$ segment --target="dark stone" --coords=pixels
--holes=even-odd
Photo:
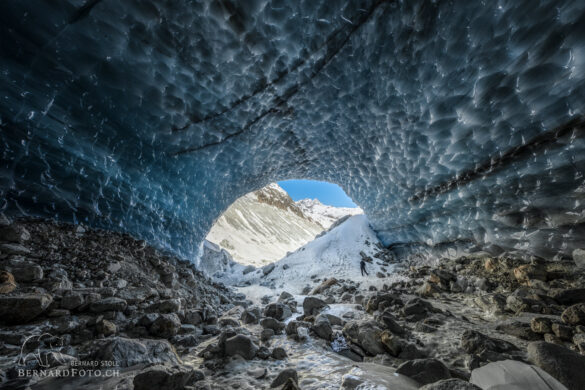
[[[581,304],[576,304],[569,307],[561,314],[561,320],[567,324],[574,325],[585,325],[585,303],[579,303]]]
[[[481,390],[481,388],[473,384],[463,380],[459,379],[444,379],[424,386],[419,388],[419,390]]]
[[[428,359],[419,359],[408,361],[402,364],[397,368],[396,372],[409,377],[421,384],[424,385],[444,379],[452,378],[449,370],[440,360],[430,358]]]
[[[10,324],[11,325],[27,323],[37,317],[48,309],[53,300],[51,295],[47,294],[24,294],[26,295],[6,296],[0,296],[0,323]]]
[[[247,360],[250,360],[254,358],[258,349],[258,347],[254,344],[250,338],[244,335],[236,335],[236,336],[229,338],[225,340],[225,354],[228,356],[240,355]]]
[[[558,380],[570,390],[580,390],[585,389],[585,357],[560,345],[544,342],[535,342],[528,345],[528,359],[533,363],[545,371]]]
[[[292,379],[294,383],[298,383],[298,375],[296,370],[289,368],[290,369],[286,369],[282,370],[272,382],[270,386],[270,388],[274,388],[282,385],[290,379]]]
[[[303,308],[305,316],[317,315],[321,311],[328,306],[326,302],[318,298],[314,297],[306,297],[303,302]]]
[[[264,314],[267,317],[271,317],[281,321],[292,316],[292,312],[289,306],[282,303],[271,303],[265,307]]]

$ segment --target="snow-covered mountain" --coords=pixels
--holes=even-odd
[[[352,213],[353,209],[341,209],[323,205],[318,200],[303,200],[295,203],[281,187],[274,183],[256,191],[248,194],[240,198],[229,207],[216,222],[207,236],[207,240],[228,251],[236,262],[258,266],[264,265],[282,258],[291,252],[311,241],[331,225],[335,221],[341,217]]]
[[[360,207],[354,208],[335,207],[323,204],[317,199],[303,199],[295,202],[305,215],[308,216],[317,222],[325,228],[329,228],[332,224],[341,218],[348,215],[354,215],[363,214],[363,210]]]

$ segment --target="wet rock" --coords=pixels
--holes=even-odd
[[[324,281],[311,292],[311,295],[321,294],[332,286],[338,284],[338,280],[335,278],[329,278]]]
[[[438,381],[443,379],[447,379],[451,378],[451,374],[448,368],[440,361],[436,359],[428,358],[430,359],[419,359],[408,361],[402,364],[397,368],[396,372],[409,377],[421,384],[424,385]]]
[[[510,360],[497,361],[499,362],[490,363],[480,368],[474,369],[471,374],[470,382],[478,386],[483,389],[514,389],[547,390],[566,390],[566,388],[546,372],[538,367],[526,364],[522,362]]]
[[[10,273],[6,271],[0,271],[0,294],[7,294],[15,290],[17,286],[13,275]]]
[[[266,328],[261,331],[260,338],[263,341],[267,341],[271,339],[275,334],[275,331],[272,329]]]
[[[277,376],[272,382],[270,385],[270,388],[275,388],[284,384],[290,379],[295,383],[298,383],[298,374],[296,370],[291,368],[289,368],[281,371]]]
[[[282,322],[270,317],[268,317],[260,320],[260,325],[265,329],[271,329],[273,330],[275,334],[280,334],[284,330],[286,325]]]
[[[280,347],[277,347],[273,349],[271,355],[274,359],[278,360],[282,360],[286,358],[288,356],[284,348]]]
[[[253,311],[249,310],[246,310],[242,312],[240,319],[244,324],[257,324],[258,322],[258,316]]]
[[[576,304],[569,307],[561,314],[561,318],[564,323],[571,325],[585,325],[585,303],[579,303],[581,304]]]
[[[99,334],[102,334],[107,337],[108,336],[113,335],[117,333],[117,329],[116,325],[112,322],[108,320],[104,319],[102,319],[96,323],[96,329]]]
[[[502,294],[485,294],[487,295],[482,295],[473,299],[474,304],[483,310],[486,314],[491,315],[499,315],[503,314],[506,308],[506,297]]]
[[[541,337],[540,335],[533,332],[529,324],[518,322],[514,322],[509,324],[502,324],[497,326],[496,329],[501,332],[524,340],[531,341],[535,341],[540,339]]]
[[[174,347],[167,340],[131,339],[120,337],[116,337],[93,341],[93,346],[96,350],[92,357],[96,360],[111,361],[115,361],[122,367],[128,367],[140,364],[164,364],[179,365],[181,362],[175,351]]]
[[[389,331],[385,330],[380,335],[380,340],[390,355],[395,357],[399,356],[402,351],[403,343],[398,337],[394,335]]]
[[[414,298],[406,302],[401,312],[406,318],[407,316],[407,320],[415,322],[425,318],[433,311],[432,305],[427,301],[423,300],[419,298]]]
[[[258,349],[258,348],[252,341],[248,336],[242,335],[237,335],[232,337],[225,340],[225,354],[228,356],[241,355],[245,360],[250,360],[254,358]]]
[[[342,377],[342,381],[341,385],[340,390],[355,390],[359,388],[364,382],[362,379],[356,376],[349,374],[347,374]]]
[[[306,297],[303,302],[303,309],[306,316],[316,315],[325,308],[329,305],[321,299],[314,297]]]
[[[374,321],[369,321],[351,321],[346,324],[343,329],[343,334],[347,339],[363,348],[367,353],[374,356],[376,355],[385,353],[385,348],[380,339],[382,333],[382,329],[380,329]]]
[[[10,324],[11,325],[27,323],[37,317],[48,309],[53,301],[52,295],[47,294],[22,294],[24,295],[8,296],[0,296],[0,323]]]
[[[431,383],[419,388],[419,390],[481,390],[481,388],[471,383],[465,381],[461,379],[444,379],[436,382]]]
[[[570,390],[574,390],[585,389],[585,357],[564,347],[555,344],[544,342],[535,342],[528,345],[528,359],[536,365],[558,380]]]
[[[305,334],[311,326],[311,323],[303,321],[290,321],[286,326],[286,334],[298,340],[301,340],[305,338]],[[305,332],[301,331],[301,329],[305,329]]]
[[[578,268],[585,268],[585,249],[575,249],[572,253],[573,261],[574,261]]]
[[[203,317],[201,311],[197,310],[190,310],[185,312],[183,322],[188,324],[197,325],[203,323]]]
[[[311,328],[317,335],[319,337],[328,341],[332,339],[333,331],[329,320],[326,316],[322,315],[318,315],[315,320]]]
[[[61,302],[61,308],[69,310],[73,310],[79,307],[84,304],[84,298],[82,294],[78,292],[73,291],[69,291],[71,292],[68,292],[62,297]]]
[[[165,338],[170,338],[178,334],[181,324],[180,320],[176,314],[172,313],[173,314],[165,314],[159,315],[154,322],[150,325],[149,330],[150,334],[158,337]]]
[[[203,372],[186,367],[180,366],[169,367],[165,366],[154,366],[156,367],[151,367],[135,376],[133,380],[134,390],[147,390],[156,389],[179,390],[183,390],[187,386],[205,378]]]
[[[266,360],[271,357],[271,351],[265,346],[261,346],[256,350],[255,357],[256,357],[263,360]]]
[[[90,306],[90,310],[95,313],[99,313],[109,311],[123,311],[127,306],[127,302],[122,299],[114,297],[107,297],[109,298],[104,298],[91,303]]]
[[[538,334],[552,333],[552,323],[551,319],[547,318],[539,317],[537,318],[533,318],[531,321],[530,326],[532,331]]]
[[[271,317],[281,321],[286,319],[292,316],[292,312],[289,306],[282,303],[271,303],[265,307],[264,314],[267,317]]]
[[[518,349],[515,345],[506,341],[490,337],[474,330],[466,330],[461,337],[461,348],[466,352],[470,354],[483,354],[487,352],[498,353],[507,353],[517,351]]]

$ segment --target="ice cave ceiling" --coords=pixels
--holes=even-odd
[[[535,250],[568,252],[585,238],[585,140],[585,2],[549,0],[475,1],[220,0],[216,1],[76,0],[5,0],[0,3],[0,145],[0,207],[5,213],[46,216],[126,231],[184,255],[191,256],[217,216],[239,196],[277,180],[304,178],[336,182],[363,208],[384,242],[423,242],[432,244],[460,239]]]

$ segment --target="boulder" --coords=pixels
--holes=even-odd
[[[292,312],[289,306],[285,304],[281,303],[271,303],[265,307],[264,316],[274,318],[280,321],[284,320],[292,316]]]
[[[406,303],[402,309],[402,314],[407,317],[412,321],[417,321],[427,317],[433,310],[432,306],[429,302],[419,298],[414,298],[406,302]]]
[[[571,340],[573,337],[573,328],[569,326],[564,325],[557,323],[553,323],[551,327],[553,332],[560,340],[567,341]]]
[[[241,355],[245,360],[250,360],[254,358],[258,349],[258,348],[252,341],[248,336],[242,335],[241,334],[232,337],[225,340],[225,354],[228,356]]]
[[[73,310],[79,307],[84,304],[84,298],[82,294],[78,292],[72,291],[70,291],[63,296],[61,300],[61,308],[69,310]]]
[[[315,333],[319,337],[325,340],[329,341],[332,339],[333,331],[329,320],[326,316],[322,315],[318,315],[315,320],[311,328]]]
[[[203,321],[203,315],[201,311],[197,310],[190,310],[185,312],[183,322],[189,324],[194,325],[198,325],[202,323]]]
[[[273,318],[269,317],[260,320],[260,325],[265,329],[271,329],[273,330],[275,334],[280,334],[285,328],[285,323],[279,321]]]
[[[277,347],[273,349],[271,355],[274,359],[279,360],[285,359],[288,356],[284,348],[280,347]]]
[[[344,326],[343,331],[344,336],[352,342],[360,346],[364,351],[373,356],[385,353],[385,347],[381,340],[382,329],[379,328],[376,322],[372,321],[351,321]]]
[[[551,333],[552,331],[552,323],[551,319],[542,317],[536,317],[538,318],[533,318],[530,323],[531,329],[534,332],[538,334],[542,334]]]
[[[294,299],[294,296],[291,294],[285,291],[283,291],[280,295],[277,301],[278,302],[283,302],[287,301],[291,299]]]
[[[147,310],[148,312],[165,313],[175,313],[181,310],[181,303],[180,299],[168,299],[166,300],[162,300],[155,303],[149,306]]]
[[[291,368],[289,368],[281,371],[277,376],[272,382],[269,387],[272,388],[278,387],[284,384],[290,379],[295,383],[298,383],[298,374],[296,370]]]
[[[102,319],[96,323],[96,329],[99,334],[103,334],[106,337],[117,333],[117,326],[112,322],[108,320],[104,319]]]
[[[539,368],[522,362],[511,360],[504,360],[491,363],[479,368],[474,369],[471,374],[470,382],[482,389],[519,389],[542,390],[567,390],[564,386],[546,372]]]
[[[556,300],[559,304],[564,305],[571,305],[579,303],[585,303],[585,288],[573,288],[569,289],[565,289],[553,291],[551,294],[551,297]]]
[[[132,305],[140,303],[152,297],[158,297],[158,293],[156,289],[145,287],[132,287],[119,290],[116,295],[120,298],[128,302],[128,304]]]
[[[463,334],[461,340],[461,347],[466,353],[473,354],[480,354],[486,352],[504,353],[513,352],[519,350],[516,346],[506,341],[489,337],[479,332],[472,330],[466,330]]]
[[[513,270],[514,276],[519,283],[529,285],[531,280],[547,281],[547,273],[543,266],[530,264],[526,264],[518,267]]]
[[[178,390],[182,390],[187,386],[204,379],[204,375],[201,371],[183,366],[174,366],[172,367],[164,366],[149,367],[149,368],[135,376],[133,380],[134,390],[150,390],[155,389]]]
[[[135,339],[131,339],[120,337],[113,337],[94,341],[92,345],[96,350],[91,357],[96,360],[117,362],[120,367],[128,367],[140,364],[166,364],[177,365],[181,363],[173,346],[167,340]]]
[[[337,279],[332,277],[332,278],[327,279],[324,281],[311,292],[311,295],[315,295],[323,293],[324,291],[328,289],[332,286],[338,284],[338,280]]]
[[[265,276],[271,273],[275,268],[275,264],[273,263],[267,265],[263,267],[262,268],[262,272],[264,276]]]
[[[402,364],[397,368],[396,373],[404,375],[416,381],[422,385],[424,385],[438,381],[443,379],[447,379],[451,378],[450,370],[440,361],[436,359],[430,358],[428,359],[417,359],[408,361]]]
[[[0,323],[12,325],[27,323],[37,317],[48,309],[53,300],[52,296],[48,294],[22,294],[24,295],[8,296],[0,296]]]
[[[245,324],[257,324],[258,322],[258,318],[254,312],[250,310],[247,310],[243,311],[240,317],[240,320]]]
[[[564,310],[561,316],[562,321],[570,325],[585,325],[585,303],[576,304],[571,306]]]
[[[385,347],[389,354],[395,357],[398,357],[402,351],[403,343],[398,337],[386,330],[381,333],[380,338],[381,342]]]
[[[473,384],[460,379],[456,379],[444,379],[424,386],[419,388],[419,390],[481,390],[481,388]]]
[[[27,229],[22,226],[14,224],[4,226],[0,226],[0,236],[2,239],[2,241],[18,243],[22,243],[30,239],[30,234]]]
[[[43,279],[44,275],[43,269],[39,266],[33,263],[28,262],[11,267],[11,271],[15,279],[18,283],[26,283],[35,282],[39,281]]]
[[[95,313],[110,311],[123,311],[127,306],[127,302],[121,298],[111,297],[107,297],[109,298],[104,298],[91,303],[90,306],[90,310]]]
[[[530,324],[519,322],[512,322],[514,323],[502,324],[498,325],[495,329],[501,332],[524,340],[531,341],[541,340],[541,335],[534,333],[531,329]]]
[[[398,296],[394,294],[388,293],[376,293],[375,295],[371,296],[368,300],[366,304],[366,312],[371,313],[378,310],[382,311],[392,305],[397,304],[401,304],[402,302]]]
[[[318,298],[314,297],[306,297],[303,302],[303,308],[305,316],[317,315],[321,311],[328,306],[326,302]]]
[[[578,390],[585,389],[585,356],[559,345],[545,342],[535,342],[528,345],[528,359],[567,387],[568,390]]]
[[[176,314],[173,313],[169,314],[162,314],[158,316],[150,326],[149,329],[150,334],[157,337],[166,338],[170,338],[176,335],[181,327],[181,323],[179,318]]]

